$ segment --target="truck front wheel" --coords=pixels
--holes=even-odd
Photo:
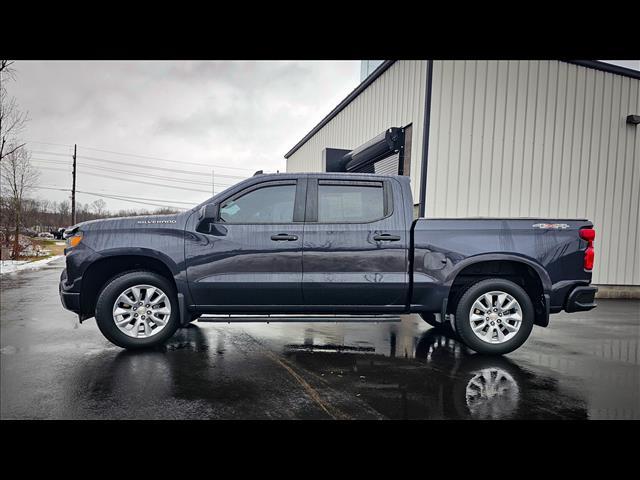
[[[107,339],[119,347],[130,349],[152,347],[163,343],[175,333],[179,322],[178,302],[174,286],[166,278],[153,272],[140,270],[124,273],[110,280],[100,293],[96,305],[95,317],[100,330]]]
[[[480,281],[470,286],[461,297],[456,308],[455,321],[456,330],[460,337],[467,346],[481,354],[494,354],[499,355],[508,353],[516,349],[524,343],[531,333],[534,321],[534,309],[529,295],[520,286],[509,280],[498,278],[493,278]]]

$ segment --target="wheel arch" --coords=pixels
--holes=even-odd
[[[177,268],[173,262],[168,262],[159,251],[151,254],[140,249],[133,254],[127,248],[127,253],[117,250],[106,252],[100,252],[102,257],[92,263],[84,270],[80,294],[80,301],[81,317],[85,319],[93,317],[98,295],[107,282],[118,274],[133,270],[148,270],[160,275],[168,280],[175,288],[176,292],[180,293],[175,277]]]
[[[447,313],[453,313],[460,297],[469,285],[486,278],[503,278],[513,281],[523,287],[530,297],[534,306],[535,315],[534,324],[547,327],[549,320],[549,293],[551,289],[551,281],[547,272],[540,264],[531,259],[515,255],[489,254],[469,258],[459,263],[456,269],[446,278],[445,283],[449,288],[449,293],[447,299]]]

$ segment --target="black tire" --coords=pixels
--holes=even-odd
[[[137,270],[120,274],[109,281],[99,294],[96,304],[95,316],[99,329],[108,340],[117,346],[128,349],[148,348],[162,344],[174,334],[179,325],[179,310],[176,292],[172,283],[162,276],[146,270]],[[148,338],[133,338],[120,331],[113,320],[113,305],[120,294],[128,288],[140,284],[152,285],[161,289],[168,296],[171,306],[171,311],[167,325],[160,332]]]
[[[512,352],[523,344],[530,335],[534,322],[534,310],[532,302],[527,292],[518,285],[511,281],[499,278],[493,278],[480,281],[472,285],[463,293],[456,307],[455,322],[456,331],[460,338],[468,347],[481,354],[500,355]],[[522,321],[518,332],[510,339],[502,343],[494,344],[486,342],[477,337],[473,331],[469,319],[469,313],[474,302],[481,294],[495,290],[506,292],[513,296],[518,302],[522,309]]]
[[[441,323],[436,320],[434,313],[419,313],[420,316],[426,323],[435,328],[442,329],[451,332],[453,331],[453,326],[452,328],[451,322],[447,321]]]

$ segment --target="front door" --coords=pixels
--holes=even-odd
[[[327,306],[357,306],[378,310],[402,308],[405,304],[408,290],[407,253],[409,242],[403,211],[403,201],[400,188],[392,188],[393,179],[386,179],[358,180],[345,180],[343,175],[341,179],[309,177],[303,255],[303,295],[305,304]]]
[[[228,311],[242,310],[242,306],[259,305],[298,305],[302,304],[301,282],[302,278],[303,204],[299,219],[293,219],[297,201],[304,202],[304,187],[307,179],[293,180],[267,181],[252,185],[228,198],[221,200],[218,217],[206,225],[198,225],[193,235],[187,235],[185,246],[189,286],[195,305],[214,311],[221,306]]]

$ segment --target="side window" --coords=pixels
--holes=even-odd
[[[277,185],[267,186],[253,190],[233,200],[227,200],[221,205],[219,218],[222,222],[231,224],[250,223],[293,223],[293,216],[295,200],[296,185]]]
[[[345,223],[369,222],[384,218],[384,191],[381,183],[368,185],[330,184],[319,183],[318,188],[318,222]]]

